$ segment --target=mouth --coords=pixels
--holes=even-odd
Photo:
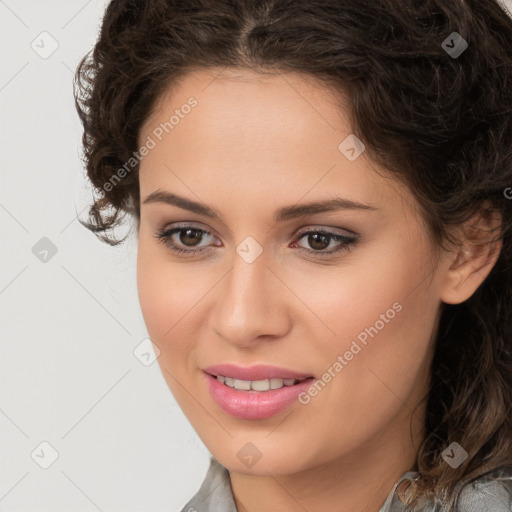
[[[203,373],[206,379],[207,388],[212,399],[224,412],[236,418],[247,420],[264,420],[284,411],[297,402],[300,396],[308,390],[315,378],[306,374],[302,374],[283,368],[262,365],[245,368],[233,365],[226,364],[203,369]]]
[[[293,386],[301,382],[309,379],[313,379],[313,377],[306,377],[298,379],[292,378],[273,378],[258,380],[243,380],[228,376],[222,375],[217,375],[209,374],[218,381],[226,386],[239,391],[246,391],[265,392],[271,390],[277,390],[286,387]]]

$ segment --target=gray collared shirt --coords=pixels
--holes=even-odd
[[[508,468],[504,468],[495,479],[482,477],[465,486],[460,494],[457,506],[457,512],[512,512],[512,471]],[[230,482],[228,470],[218,462],[215,458],[211,457],[210,464],[204,480],[199,490],[187,504],[182,508],[181,512],[237,512]],[[396,491],[399,484],[405,480],[409,480],[412,482],[417,473],[413,471],[408,471],[402,475],[393,487],[379,512],[405,512],[405,508]],[[425,505],[424,512],[443,512],[443,507],[439,504]]]

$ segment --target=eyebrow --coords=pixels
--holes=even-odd
[[[279,222],[314,214],[332,211],[343,210],[370,210],[374,211],[379,209],[371,205],[362,203],[339,197],[336,197],[328,200],[305,203],[300,205],[293,205],[281,208],[277,210],[274,216],[274,221]],[[215,219],[223,219],[220,213],[206,205],[166,191],[157,190],[150,194],[143,200],[143,204],[156,203],[163,203],[175,206]]]

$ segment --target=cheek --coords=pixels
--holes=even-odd
[[[345,375],[331,388],[346,398],[360,396],[377,397],[390,392],[379,378],[398,393],[402,392],[407,396],[416,378],[423,380],[428,366],[432,332],[439,305],[435,290],[436,285],[428,279],[429,264],[419,245],[416,254],[405,246],[381,248],[377,256],[371,255],[372,261],[365,258],[351,260],[351,264],[330,275],[328,279],[320,279],[316,276],[316,288],[312,277],[304,281],[297,292],[313,311],[317,312],[321,322],[317,321],[318,330],[315,338],[315,348],[311,355],[315,360],[315,367],[321,372],[330,370],[339,375]],[[338,365],[332,369],[336,361],[344,367]]]
[[[319,330],[324,336],[316,336],[321,345],[327,347],[332,346],[334,340],[349,340],[375,325],[380,334],[390,330],[389,326],[402,324],[407,317],[422,311],[429,296],[427,279],[421,274],[426,272],[427,262],[408,254],[405,247],[386,248],[381,245],[378,249],[359,253],[345,259],[339,268],[318,269],[314,272],[302,272],[288,275],[288,279],[294,283],[294,291],[317,317]],[[364,343],[364,334],[361,339]]]
[[[148,333],[152,341],[161,350],[161,355],[158,359],[160,365],[166,367],[173,375],[184,374],[190,370],[189,366],[196,359],[197,341],[200,339],[206,313],[205,309],[209,295],[221,276],[204,269],[192,270],[194,265],[176,263],[166,256],[165,249],[140,233],[137,260],[137,283],[140,306]]]
[[[137,283],[140,306],[150,339],[161,350],[157,360],[168,387],[182,410],[192,421],[194,425],[204,423],[205,419],[200,411],[196,411],[196,401],[191,399],[190,373],[196,368],[196,342],[200,337],[201,322],[194,321],[200,313],[201,299],[215,283],[201,283],[191,270],[186,269],[187,265],[180,265],[167,260],[160,246],[155,247],[151,242],[147,243],[140,234],[137,261]]]
[[[141,233],[139,240],[137,259],[137,284],[140,306],[148,332],[153,342],[157,344],[161,350],[165,350],[169,340],[173,338],[175,332],[191,305],[199,299],[195,298],[201,293],[200,287],[191,275],[181,267],[166,260],[161,247],[150,241]]]

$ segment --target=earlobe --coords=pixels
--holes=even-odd
[[[476,224],[472,218],[472,223],[464,227],[465,233],[470,228],[472,235],[466,238],[456,251],[450,253],[448,263],[449,267],[446,271],[441,297],[442,302],[449,304],[459,304],[470,298],[487,277],[496,263],[503,245],[502,240],[493,238],[494,234],[500,225],[501,217],[494,217],[493,221],[489,220],[489,216],[481,215]]]

